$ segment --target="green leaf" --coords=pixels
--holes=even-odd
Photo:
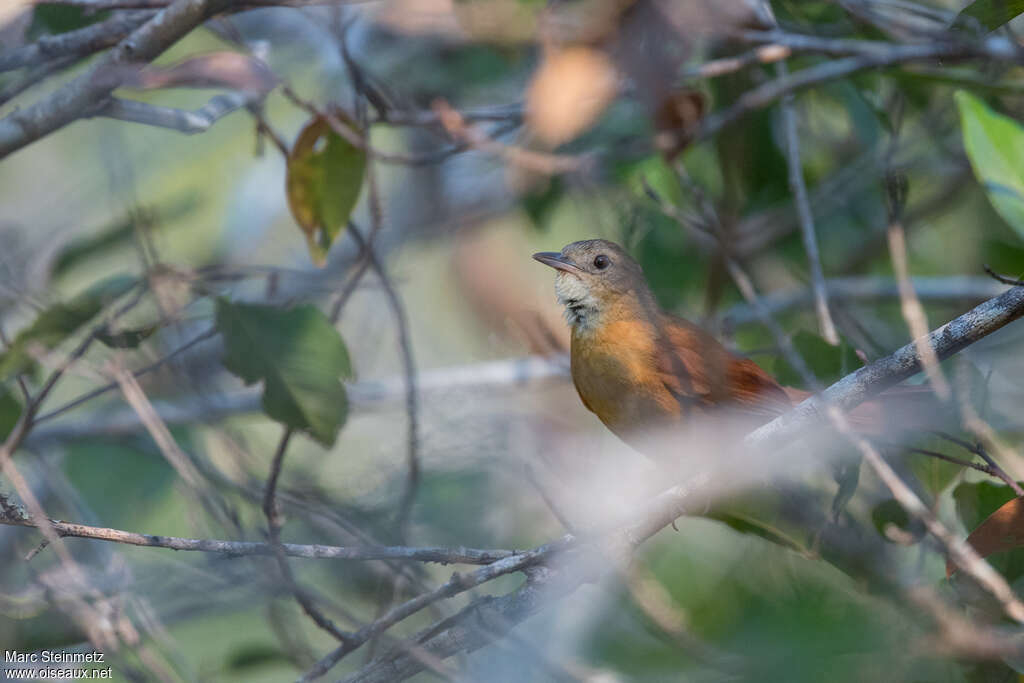
[[[937,497],[946,489],[963,470],[963,466],[940,459],[924,453],[910,452],[905,456],[905,461],[920,483],[928,493]],[[949,441],[939,437],[925,438],[918,437],[915,441],[914,446],[920,449],[949,455],[958,455],[963,457],[964,453],[954,453]],[[971,458],[970,454],[966,454],[967,458]]]
[[[1020,236],[1024,236],[1024,129],[1014,120],[993,111],[978,98],[964,91],[958,91],[955,96],[960,112],[964,145],[975,175],[984,188],[994,208]]]
[[[34,8],[32,23],[29,29],[29,36],[33,40],[48,34],[57,34],[80,29],[108,18],[110,15],[110,11],[91,12],[84,8],[68,6],[48,5],[39,5]]]
[[[145,223],[153,235],[166,224],[181,219],[193,211],[199,204],[198,195],[194,193],[183,193],[154,206],[143,207],[98,229],[76,237],[61,248],[53,263],[53,276],[62,275],[86,261],[109,258],[110,252],[121,247],[130,246],[140,222]]]
[[[963,483],[957,486],[953,494],[956,505],[957,512],[966,529],[971,530],[976,528],[988,517],[1007,502],[1014,497],[1014,492],[1006,485],[984,481],[975,483]]]
[[[15,397],[7,387],[0,386],[0,440],[6,439],[16,424],[21,414],[22,410],[21,404]]]
[[[1024,11],[1024,0],[974,0],[957,15],[953,22],[953,26],[969,27],[975,22],[989,32],[993,31],[1009,22]]]
[[[106,329],[98,333],[96,339],[110,348],[137,348],[142,342],[148,338],[158,329],[159,325],[153,325],[142,328],[113,331]]]
[[[264,381],[262,401],[264,410],[269,417],[291,428],[307,432],[324,446],[332,446],[347,415],[347,396],[340,379],[352,376],[350,360],[343,339],[320,310],[308,305],[285,309],[266,305],[234,303],[220,297],[216,304],[216,327],[223,336],[225,347],[224,366],[247,384]]]
[[[1013,490],[1001,483],[982,481],[975,483],[965,482],[956,487],[953,493],[958,515],[968,531],[976,530],[994,513],[1015,497]],[[1024,548],[1014,548],[989,557],[989,563],[1011,583],[1024,576]]]
[[[894,499],[888,499],[875,506],[871,512],[872,521],[879,534],[888,540],[891,540],[886,528],[891,525],[907,533],[914,542],[920,541],[925,532],[925,527],[918,519],[912,519],[900,503]]]
[[[287,166],[286,191],[291,212],[306,238],[312,261],[319,266],[325,265],[328,250],[341,232],[357,202],[365,175],[366,156],[364,151],[352,145],[332,129],[326,118],[317,115],[301,131],[289,155]],[[338,114],[340,121],[359,134],[358,128]]]
[[[742,512],[727,511],[723,510],[710,512],[707,517],[723,523],[735,531],[756,536],[781,546],[803,554],[809,554],[809,549],[803,542],[776,526],[753,515]]]
[[[19,333],[6,351],[0,355],[0,381],[27,371],[33,366],[35,352],[52,350],[68,337],[100,313],[104,307],[133,288],[138,280],[129,276],[116,276],[99,282],[67,302],[55,304],[41,313],[33,323]]]

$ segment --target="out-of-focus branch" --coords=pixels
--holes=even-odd
[[[807,256],[815,308],[822,336],[828,343],[835,345],[839,343],[839,337],[830,313],[824,276],[806,184],[803,175],[795,109],[793,97],[789,96],[783,99],[781,108],[789,182],[797,212],[805,251]],[[788,72],[783,62],[778,69],[778,73],[784,77]]]
[[[694,141],[711,137],[751,112],[768,106],[786,95],[826,82],[846,77],[862,71],[907,63],[942,59],[949,60],[975,58],[998,59],[1018,63],[1024,58],[1020,50],[1008,40],[995,37],[978,44],[955,41],[939,41],[917,44],[900,44],[872,43],[854,55],[824,62],[767,82],[742,94],[733,105],[702,120],[694,131],[682,131],[682,136],[691,134]],[[821,39],[805,36],[776,35],[772,36],[798,43],[816,41],[822,52],[826,44],[834,39]],[[833,41],[844,47],[854,47],[843,43],[849,41]]]
[[[912,337],[917,340],[919,353],[922,359],[924,370],[933,391],[941,400],[948,400],[951,395],[951,390],[934,352],[925,340],[929,328],[926,314],[910,279],[907,253],[906,236],[902,223],[902,215],[906,192],[906,179],[901,176],[892,176],[888,179],[887,186],[890,223],[887,232],[891,260],[897,280],[900,295],[901,311]]]
[[[123,39],[84,73],[32,105],[15,111],[0,120],[0,159],[5,156],[72,122],[91,111],[107,97],[117,85],[117,80],[104,76],[112,67],[153,59],[199,25],[212,14],[228,5],[230,0],[175,0]]]
[[[480,602],[477,612],[485,621],[489,611],[497,628],[485,629],[463,623],[446,622],[443,628],[432,628],[414,642],[439,659],[478,649],[553,601],[570,593],[595,575],[594,559],[579,549],[581,560],[555,566],[546,558],[537,558],[544,563],[527,570],[528,582],[510,594]],[[826,411],[842,425],[846,422],[840,410],[846,410],[922,369],[916,345],[912,343],[835,383],[823,392],[747,436],[744,447],[756,451],[778,448],[809,428],[823,425]],[[1024,609],[1002,578],[961,541],[957,541],[935,518],[898,477],[888,477],[891,472],[880,458],[872,457],[870,463],[910,512],[926,521],[930,530],[947,546],[958,566],[972,574],[1001,601],[1013,618],[1024,617]],[[1024,315],[1024,287],[1015,287],[930,333],[939,357],[946,357]],[[709,484],[706,472],[660,494],[639,521],[603,545],[605,556],[629,552],[686,511],[702,506],[701,494]],[[392,651],[372,662],[355,674],[343,680],[347,683],[365,683],[403,680],[422,670],[422,665],[405,653]],[[340,648],[303,679],[309,681],[339,659]]]
[[[980,301],[1004,292],[1006,287],[985,277],[965,276],[941,276],[937,277],[911,277],[910,281],[920,300],[934,302]],[[886,277],[850,277],[828,279],[825,284],[830,299],[838,302],[871,301],[899,298],[899,285],[894,279]],[[774,315],[780,313],[813,305],[813,292],[805,289],[769,293],[761,297],[761,304]],[[760,320],[749,304],[741,303],[726,310],[720,317],[725,325],[735,326],[756,322]]]
[[[841,379],[819,395],[809,398],[792,410],[758,429],[747,438],[749,444],[769,444],[792,439],[822,412],[823,406],[832,405],[844,411],[851,409],[865,400],[921,371],[922,365],[917,350],[918,344],[913,341],[891,354],[857,370]],[[1024,287],[1018,286],[988,300],[930,333],[927,339],[940,361],[945,359],[1024,315]]]
[[[418,389],[420,393],[524,387],[540,380],[568,376],[568,364],[565,356],[543,357],[529,357],[422,371],[418,377]],[[244,390],[235,393],[198,398],[189,396],[179,400],[152,400],[158,415],[168,425],[217,420],[228,416],[261,411],[260,394],[258,390]],[[113,437],[138,432],[143,426],[134,411],[126,408],[90,411],[78,419],[35,428],[27,438],[34,447],[54,441],[102,436]],[[353,411],[366,410],[406,397],[403,376],[397,376],[379,380],[358,381],[346,386]],[[95,391],[85,395],[92,399]],[[61,407],[51,413],[64,412]],[[82,405],[77,398],[72,403]]]
[[[0,53],[0,72],[41,64],[46,61],[64,57],[82,58],[115,45],[127,35],[141,26],[155,15],[155,11],[126,11],[116,13],[106,20],[79,29],[40,38],[36,41],[15,49]]]
[[[420,595],[392,608],[380,618],[357,631],[344,643],[324,658],[299,680],[310,681],[323,675],[346,655],[395,624],[441,600],[464,592],[501,576],[521,571],[574,543],[574,537],[566,536],[558,541],[538,547],[525,553],[497,561],[465,575],[453,574],[449,580],[432,591]],[[422,667],[422,662],[416,659],[416,665]]]
[[[89,114],[90,117],[96,116],[166,128],[189,134],[203,133],[219,119],[251,103],[254,99],[251,94],[236,92],[218,95],[212,98],[202,107],[191,111],[117,98],[112,98],[100,108]]]

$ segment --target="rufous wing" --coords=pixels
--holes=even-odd
[[[793,405],[788,395],[769,374],[752,361],[732,353],[712,336],[686,320],[664,314],[659,332],[658,362],[659,372],[665,386],[680,402],[684,410],[694,406],[706,409],[722,408],[765,422],[788,410]]]

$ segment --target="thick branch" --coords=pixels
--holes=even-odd
[[[120,42],[83,74],[33,105],[13,112],[0,121],[0,159],[5,156],[56,130],[90,112],[109,95],[119,83],[106,75],[112,67],[133,62],[150,61],[204,21],[207,17],[227,5],[230,0],[176,0]]]
[[[819,395],[811,397],[792,410],[760,428],[746,438],[749,445],[763,446],[794,438],[801,431],[819,419],[823,404],[831,404],[846,412],[871,397],[919,372],[922,368],[917,342],[912,341],[889,356],[880,359],[842,378]],[[1024,287],[1017,286],[982,304],[930,333],[925,341],[934,349],[939,360],[943,360],[1024,315]]]
[[[112,98],[91,116],[98,116],[170,129],[189,134],[204,133],[219,119],[249,104],[254,97],[250,94],[238,92],[218,95],[210,99],[205,105],[193,111],[149,104],[138,101]]]
[[[71,56],[81,58],[115,45],[129,33],[135,30],[155,15],[154,11],[130,11],[117,13],[104,21],[78,29],[55,35],[41,37],[36,41],[15,49],[0,53],[0,72],[36,65],[44,61],[67,56]]]

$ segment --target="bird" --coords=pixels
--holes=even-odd
[[[685,426],[702,417],[727,416],[752,429],[771,420],[811,394],[799,389],[781,386],[771,375],[754,362],[729,350],[708,332],[691,322],[661,310],[638,263],[618,244],[601,238],[573,242],[558,252],[538,252],[532,258],[556,270],[555,292],[571,330],[570,359],[571,377],[582,403],[613,433],[636,450],[650,455],[652,430]],[[881,404],[866,404],[850,415],[852,424],[870,433],[885,417]],[[911,393],[920,394],[922,387],[910,387]]]

